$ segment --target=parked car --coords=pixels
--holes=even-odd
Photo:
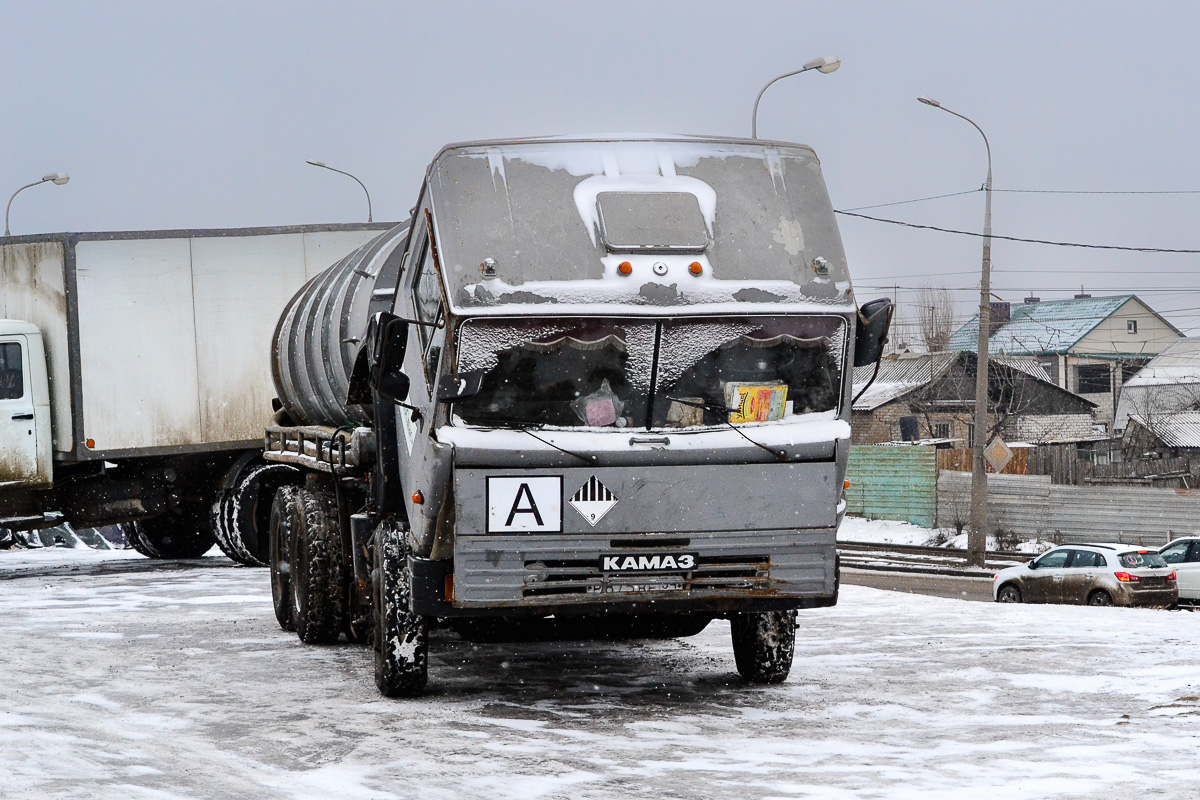
[[[1200,536],[1176,538],[1160,549],[1159,553],[1165,562],[1176,571],[1180,604],[1200,605]]]
[[[1173,607],[1178,604],[1177,574],[1156,550],[1124,544],[1073,544],[1052,549],[1026,564],[1001,570],[994,578],[993,595],[997,602],[1059,603],[1104,606],[1138,606]]]

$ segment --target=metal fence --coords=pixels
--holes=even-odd
[[[847,477],[851,483],[846,493],[849,514],[867,518],[901,520],[925,527],[933,527],[937,512],[937,459],[935,448],[923,446],[852,446],[850,452]]]
[[[1100,541],[1160,545],[1174,537],[1200,531],[1200,490],[1164,489],[1118,486],[1076,486],[1053,484],[1047,475],[988,475],[988,519],[990,528],[1011,530],[1024,537],[1066,542]],[[938,479],[937,527],[955,527],[955,522],[968,519],[971,476],[968,472],[942,471]]]

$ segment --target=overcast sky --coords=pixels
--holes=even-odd
[[[366,200],[353,180],[304,164],[311,157],[357,174],[371,190],[376,219],[401,220],[413,203],[424,169],[442,143],[539,134],[639,131],[749,136],[753,98],[765,81],[824,53],[843,59],[838,73],[806,73],[775,84],[762,99],[759,134],[813,145],[819,155],[835,207],[844,209],[980,188],[987,172],[984,144],[970,124],[916,102],[924,94],[977,121],[992,142],[996,190],[1200,191],[1198,3],[849,3],[773,2],[733,3],[561,2],[551,3],[111,3],[4,3],[0,8],[0,190],[4,195],[52,170],[70,172],[69,185],[30,188],[12,205],[12,232],[228,227],[366,220]],[[1001,242],[995,243],[993,289],[1005,299],[1070,297],[1082,285],[1095,294],[1135,292],[1184,331],[1200,332],[1200,256],[1112,252]],[[1200,195],[1048,195],[999,192],[994,197],[995,234],[1060,241],[1200,250]],[[980,240],[842,217],[840,223],[860,301],[898,284],[901,303],[930,281],[956,290],[964,314],[977,299]],[[982,228],[983,195],[975,194],[865,211],[883,217],[977,232]]]

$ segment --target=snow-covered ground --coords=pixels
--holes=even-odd
[[[9,797],[180,798],[184,797],[517,798],[1005,798],[1122,796],[1193,797],[1200,778],[1200,613],[972,603],[844,586],[838,607],[801,613],[796,665],[787,683],[772,688],[745,687],[736,677],[724,622],[691,639],[624,643],[468,644],[447,631],[434,635],[430,694],[410,702],[384,700],[374,691],[370,652],[358,646],[307,647],[275,626],[265,570],[193,567],[187,571],[18,577],[0,581],[0,753],[0,796]]]
[[[838,541],[911,545],[943,546],[949,549],[967,549],[967,533],[955,534],[953,530],[924,528],[907,522],[886,520],[877,520],[846,516],[837,532]],[[1023,541],[1017,547],[1015,551],[1034,554],[1043,552],[1053,546],[1049,541]],[[988,537],[988,550],[997,550],[998,546],[995,537]]]

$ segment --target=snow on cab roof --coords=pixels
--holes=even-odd
[[[808,147],[788,143],[676,136],[660,138],[551,138],[472,143],[446,147],[431,166],[429,178],[439,256],[451,305],[458,314],[523,313],[580,313],[660,314],[673,307],[708,313],[847,313],[855,308],[842,245],[817,159]]]

